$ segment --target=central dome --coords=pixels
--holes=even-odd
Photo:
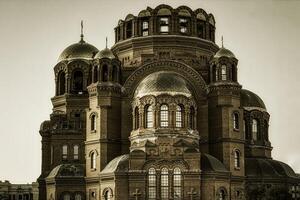
[[[157,96],[161,94],[168,94],[173,96],[176,95],[183,95],[189,97],[191,96],[191,93],[189,89],[188,90],[187,82],[177,74],[172,72],[156,72],[154,73],[149,75],[141,81],[135,92],[135,97],[141,98],[140,97],[148,95],[152,95]]]

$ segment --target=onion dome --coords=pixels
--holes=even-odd
[[[84,177],[85,175],[85,169],[83,164],[61,164],[52,169],[52,170],[49,174],[47,178],[62,177]]]
[[[64,50],[59,57],[58,62],[62,61],[63,60],[81,59],[85,59],[89,60],[93,59],[93,58],[99,50],[97,48],[90,44],[85,42],[83,39],[83,35],[81,35],[81,40],[77,43],[71,45]]]
[[[234,54],[229,50],[223,47],[221,47],[218,52],[214,55],[214,58],[226,57],[231,58],[236,58]]]
[[[243,107],[256,107],[266,109],[265,105],[263,101],[259,96],[252,92],[248,90],[242,89],[240,93],[241,105]]]
[[[269,177],[270,178],[280,177],[281,178],[299,178],[298,176],[293,170],[290,166],[282,162],[270,159],[260,158],[246,158],[245,161],[245,173],[247,177],[265,178]]]
[[[108,48],[106,46],[106,48],[100,51],[96,54],[95,59],[99,59],[106,58],[112,59],[116,58],[112,51]]]
[[[149,75],[144,79],[141,81],[135,92],[135,97],[141,98],[140,97],[148,95],[152,95],[157,96],[161,94],[168,94],[173,96],[176,95],[183,95],[189,97],[191,96],[191,93],[185,80],[175,73],[169,72],[156,72]]]

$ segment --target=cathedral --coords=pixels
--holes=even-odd
[[[199,8],[195,10],[185,6],[174,8],[167,5],[160,5],[155,8],[148,7],[136,15],[128,14],[125,19],[119,20],[115,29],[115,44],[110,48],[100,50],[87,42],[82,31],[80,41],[71,45],[62,51],[54,68],[56,89],[55,96],[51,98],[53,109],[49,119],[41,123],[40,130],[42,141],[42,157],[41,174],[38,179],[40,200],[176,200],[215,200],[300,199],[300,175],[295,173],[291,167],[282,162],[272,159],[272,146],[269,140],[269,114],[263,100],[256,94],[242,87],[238,78],[238,58],[228,49],[215,43],[216,22],[214,16]]]

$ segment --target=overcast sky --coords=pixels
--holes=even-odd
[[[54,96],[54,77],[53,68],[61,52],[69,45],[79,41],[80,29],[80,20],[84,20],[85,40],[100,49],[105,48],[105,36],[109,38],[108,44],[112,47],[114,38],[113,28],[117,25],[118,19],[123,19],[130,13],[137,15],[139,11],[149,6],[153,8],[162,3],[168,4],[175,8],[183,4],[187,5],[193,9],[202,8],[216,17],[216,41],[218,45],[223,34],[225,47],[233,51],[239,60],[239,81],[242,86],[258,94],[264,101],[271,116],[270,123],[270,140],[274,148],[272,154],[274,159],[283,161],[292,166],[295,171],[300,172],[300,151],[299,146],[300,140],[299,121],[300,105],[299,101],[300,93],[299,39],[300,35],[300,1],[236,0],[232,1],[214,0],[190,0],[186,3],[181,0],[156,1],[144,0],[112,0],[108,1],[100,0],[88,0],[84,1],[74,0],[0,0],[0,133],[0,180],[7,179],[14,183],[23,183],[35,181],[40,174],[41,162],[41,138],[38,131],[41,122],[49,118],[52,106],[50,98]]]

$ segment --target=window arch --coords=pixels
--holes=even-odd
[[[73,77],[73,90],[76,92],[82,92],[83,90],[83,73],[80,71],[78,70],[74,72]]]
[[[78,145],[74,145],[73,148],[73,158],[74,160],[78,160],[79,158],[79,146]]]
[[[108,80],[108,66],[107,65],[103,65],[102,68],[102,82],[107,82]]]
[[[127,22],[126,23],[126,39],[132,37],[132,31],[133,33],[132,28],[132,20],[131,20]]]
[[[252,138],[255,142],[258,138],[258,123],[257,119],[253,119],[252,122]]]
[[[136,107],[134,113],[134,121],[135,119],[134,124],[134,128],[137,129],[139,128],[139,109],[140,108]]]
[[[175,127],[180,128],[184,127],[183,126],[183,110],[184,110],[182,105],[177,105],[176,107],[175,122]]]
[[[270,140],[268,138],[268,126],[269,128],[268,121],[266,120],[264,120],[264,137],[265,141],[266,141]]]
[[[189,18],[180,16],[179,19],[179,29],[180,33],[185,34],[186,34],[190,31],[188,29],[189,27]]]
[[[65,92],[66,85],[65,82],[65,72],[61,71],[58,76],[58,89],[57,94],[59,95],[63,95]]]
[[[90,158],[91,156],[91,164],[90,162],[91,166],[91,169],[96,169],[96,153],[94,152],[92,152]]]
[[[169,197],[169,173],[167,168],[162,168],[161,173],[161,199],[168,199]]]
[[[145,123],[146,121],[145,126],[147,128],[152,128],[153,126],[153,113],[152,106],[148,105],[147,104],[145,111]]]
[[[182,197],[182,179],[181,172],[180,168],[176,167],[175,169],[174,167],[173,174],[173,190],[174,194],[173,195],[174,199],[181,199]]]
[[[219,200],[225,200],[226,194],[224,189],[220,189],[219,192],[218,197],[219,195]]]
[[[221,79],[222,81],[226,81],[227,79],[227,66],[226,65],[222,65],[221,68]]]
[[[156,170],[154,168],[150,168],[148,171],[148,199],[156,199]]]
[[[205,17],[202,13],[198,13],[197,16],[197,31],[198,37],[203,38],[205,38]]]
[[[234,114],[233,112],[233,128],[237,130],[239,129],[239,115],[236,111]]]
[[[65,160],[68,158],[68,146],[67,145],[63,145],[62,148],[62,159]]]
[[[240,168],[240,154],[239,150],[235,150],[234,153],[234,167],[236,168]]]
[[[96,83],[98,80],[98,66],[94,66],[93,73],[93,78],[94,78],[93,82]]]
[[[92,114],[91,119],[91,131],[96,131],[97,127],[96,116],[95,114]]]
[[[195,110],[193,106],[191,106],[190,109],[189,124],[190,122],[189,126],[191,129],[195,129]]]
[[[163,127],[168,127],[169,125],[169,115],[168,106],[165,104],[164,104],[160,106],[160,126]]]
[[[112,194],[110,189],[107,189],[104,193],[104,199],[107,200],[111,200]]]
[[[142,20],[142,36],[148,36],[149,34],[149,20],[150,19],[146,18]]]

